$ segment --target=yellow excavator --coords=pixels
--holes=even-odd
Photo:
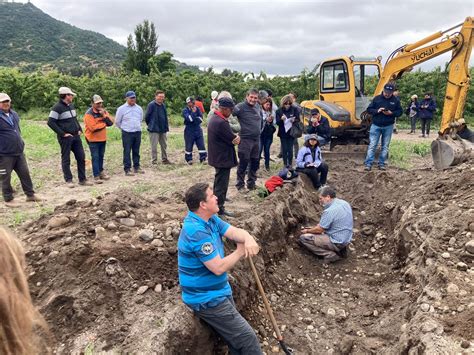
[[[474,156],[474,144],[458,137],[457,130],[460,126],[459,122],[463,117],[464,108],[470,83],[469,64],[474,38],[474,19],[468,16],[465,21],[444,31],[440,31],[414,43],[405,45],[392,52],[382,69],[381,57],[375,58],[338,57],[324,61],[320,66],[320,81],[319,100],[308,100],[301,103],[304,120],[306,125],[312,108],[318,108],[322,115],[329,119],[332,136],[330,150],[339,145],[368,145],[371,116],[365,110],[374,96],[381,93],[385,84],[398,79],[405,73],[411,71],[413,67],[449,51],[453,52],[448,67],[449,71],[440,127],[437,139],[433,141],[431,147],[434,164],[437,169],[443,169],[460,163]],[[374,93],[368,93],[367,87],[373,87],[374,81],[378,81]]]

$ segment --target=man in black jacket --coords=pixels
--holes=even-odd
[[[169,130],[168,119],[166,105],[164,104],[165,94],[162,90],[157,90],[155,94],[155,99],[148,104],[146,113],[145,114],[145,121],[148,128],[150,139],[152,158],[152,164],[157,164],[157,145],[160,143],[162,164],[171,164],[167,156],[167,133]]]
[[[19,117],[17,113],[11,109],[11,98],[5,93],[0,93],[0,178],[2,182],[2,192],[5,203],[11,207],[15,207],[13,193],[13,189],[11,185],[11,175],[12,171],[16,172],[19,178],[23,190],[26,195],[26,201],[33,202],[42,201],[35,194],[26,159],[24,153],[24,142],[21,137],[21,133],[19,125]]]
[[[316,108],[311,110],[311,119],[309,125],[307,129],[307,133],[308,135],[312,134],[316,134],[319,144],[323,146],[329,143],[331,138],[330,126],[327,118],[321,115],[318,109]]]
[[[228,119],[231,115],[235,104],[231,98],[223,97],[218,100],[219,105],[217,110],[212,112],[209,117],[208,126],[208,163],[215,168],[215,177],[213,190],[218,199],[219,215],[231,217],[234,215],[224,208],[229,182],[230,172],[231,168],[237,166],[237,158],[234,146],[240,144],[240,137],[233,132],[229,124]]]
[[[75,157],[77,164],[79,184],[89,186],[94,185],[87,181],[85,167],[85,155],[81,139],[82,129],[77,119],[77,114],[72,102],[75,95],[69,87],[60,87],[58,91],[60,99],[53,107],[49,115],[48,126],[57,134],[57,138],[61,148],[62,169],[65,181],[68,187],[74,187],[73,178],[70,167],[70,154],[72,150]]]

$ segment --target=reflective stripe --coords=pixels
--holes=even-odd
[[[185,154],[191,155],[192,153],[193,152],[189,152],[185,151]]]
[[[58,119],[59,117],[59,113],[55,111],[51,111],[49,115],[49,117],[53,118],[54,119]]]
[[[76,117],[75,112],[75,110],[71,110],[73,111],[66,111],[60,114],[58,119],[60,120],[64,120]]]
[[[204,150],[200,150],[197,152],[201,153],[205,153],[208,151]]]

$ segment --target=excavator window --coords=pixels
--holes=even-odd
[[[332,62],[324,63],[321,70],[322,73],[321,92],[345,92],[349,91],[349,87],[348,78],[347,67],[344,61],[339,61],[337,62]]]

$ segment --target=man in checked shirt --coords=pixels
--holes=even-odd
[[[352,209],[349,203],[344,200],[336,198],[336,193],[334,189],[328,186],[325,186],[320,189],[319,200],[324,209],[319,224],[314,227],[302,228],[302,233],[298,241],[300,245],[306,248],[314,254],[323,258],[323,263],[331,263],[339,260],[347,256],[347,246],[352,239],[353,231],[353,220]]]

